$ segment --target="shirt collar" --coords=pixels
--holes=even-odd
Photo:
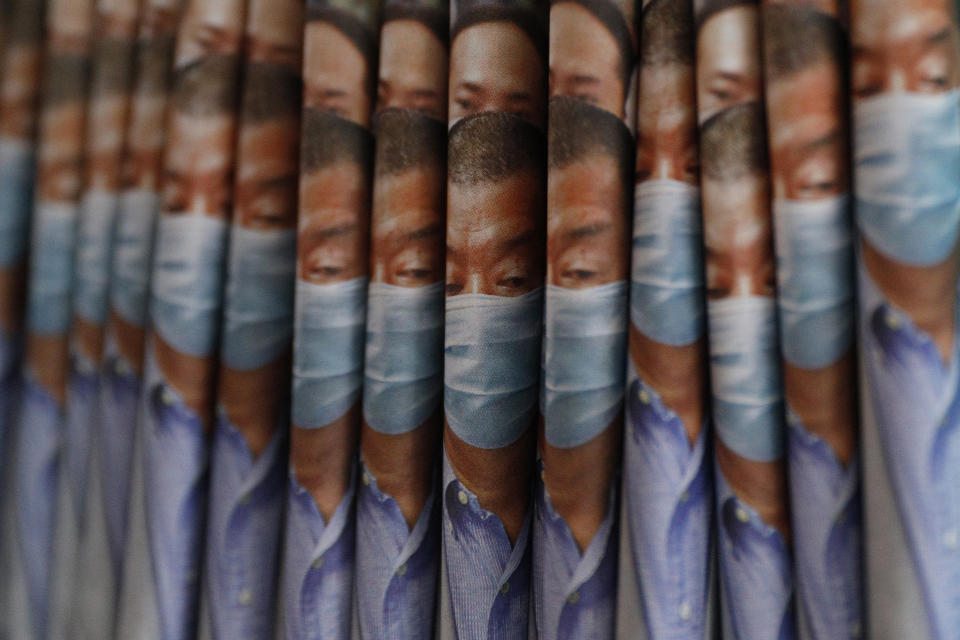
[[[236,426],[231,421],[222,406],[218,406],[216,426],[217,433],[224,445],[229,447],[235,454],[232,458],[237,463],[238,471],[244,478],[242,484],[237,490],[237,496],[247,495],[257,488],[274,469],[277,461],[277,457],[281,452],[281,444],[285,435],[284,425],[277,425],[267,445],[258,457],[254,458],[245,438]]]
[[[859,469],[859,454],[855,453],[848,464],[844,467],[840,462],[830,445],[817,435],[811,432],[804,426],[800,417],[788,405],[787,410],[787,424],[789,443],[793,455],[799,454],[813,457],[839,472],[840,485],[837,489],[835,506],[834,521],[847,507],[858,491],[860,482]]]
[[[326,524],[312,495],[297,480],[292,466],[289,471],[289,477],[292,499],[299,503],[300,508],[306,513],[311,522],[317,540],[311,558],[315,560],[321,557],[340,540],[341,535],[351,520],[350,516],[353,503],[356,482],[354,473],[350,473],[350,483],[345,493],[329,521]]]
[[[720,470],[716,473],[716,488],[718,500],[720,507],[720,526],[724,528],[730,541],[736,546],[749,536],[765,540],[786,554],[786,544],[780,532],[762,520],[759,514],[750,506],[736,496]]]

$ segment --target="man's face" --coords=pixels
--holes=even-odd
[[[90,101],[89,107],[92,130],[88,144],[89,152],[86,167],[88,183],[98,189],[115,190],[119,188],[120,178],[120,162],[122,150],[125,119],[125,108],[127,96],[119,93],[112,93],[107,95],[101,95]]]
[[[960,86],[960,38],[955,17],[951,8],[952,0],[899,0],[895,2],[872,0],[852,0],[851,10],[858,18],[852,23],[853,85],[855,98],[866,98],[886,92],[940,93]]]
[[[3,65],[4,73],[3,81],[0,86],[0,131],[4,135],[19,138],[28,138],[31,134],[31,124],[34,118],[34,98],[37,92],[40,51],[38,46],[19,44],[7,49]]]
[[[387,23],[382,27],[378,88],[378,110],[393,108],[415,109],[441,120],[445,119],[445,109],[448,69],[448,53],[445,47],[429,29],[419,22],[412,20],[396,20]]]
[[[638,106],[637,135],[636,181],[667,179],[686,182],[696,186],[699,181],[699,165],[696,135],[696,104],[693,80],[693,68],[686,65],[671,63],[663,65],[641,67],[640,76],[641,93]]]
[[[368,94],[366,77],[369,71],[364,56],[354,43],[330,23],[314,21],[307,24],[305,38],[304,59],[305,107],[323,109],[364,126],[368,123],[371,109],[371,98]]]
[[[619,180],[618,162],[608,155],[593,155],[581,162],[559,169],[551,169],[548,182],[548,250],[547,281],[554,285],[575,289],[593,287],[624,279],[627,271],[624,189]]]
[[[227,217],[231,204],[231,184],[232,152],[234,125],[232,115],[228,114],[200,117],[174,112],[169,132],[162,192],[162,210],[168,213],[180,213],[218,217]]]
[[[628,62],[623,60],[616,40],[603,23],[581,5],[571,2],[565,2],[552,5],[550,12],[550,96],[564,95],[579,98],[613,113],[619,117],[623,118],[626,88],[623,84],[623,68]]]
[[[298,236],[298,270],[300,279],[319,284],[326,284],[353,279],[366,274],[367,203],[366,192],[368,186],[360,165],[350,162],[342,162],[301,176],[301,220]]]
[[[845,107],[840,71],[836,64],[825,61],[770,83],[767,88],[768,117],[777,125],[770,130],[771,163],[774,199],[813,200],[838,195],[847,189]]]
[[[542,281],[542,255],[539,221],[543,204],[535,176],[527,171],[498,182],[467,186],[451,184],[448,193],[448,208],[446,284],[447,296],[462,294],[483,294],[508,297],[519,296],[536,288]]]
[[[718,12],[709,18],[701,27],[697,38],[698,94],[701,122],[725,108],[759,99],[760,87],[760,72],[759,13],[755,5],[741,5]]]
[[[372,280],[398,286],[419,287],[440,281],[443,276],[443,197],[437,186],[443,179],[442,170],[426,167],[411,169],[400,174],[376,177],[373,200],[372,263]]]
[[[163,129],[159,124],[163,122],[166,100],[162,94],[139,94],[134,97],[128,143],[122,169],[123,177],[122,181],[125,188],[138,188],[154,190],[159,189],[158,178],[162,166],[163,144],[164,138]]]
[[[774,266],[771,243],[771,231],[766,213],[768,208],[767,181],[763,176],[748,176],[739,178],[722,180],[705,178],[703,182],[707,281],[708,298],[713,300],[731,297],[774,296]]]
[[[455,120],[484,111],[496,111],[513,113],[540,127],[545,121],[544,80],[540,56],[535,47],[523,30],[508,22],[492,22],[478,24],[468,28],[458,34],[451,47],[449,118]]]
[[[81,101],[72,101],[53,107],[48,107],[42,113],[42,124],[45,136],[40,148],[37,179],[40,196],[43,200],[54,202],[73,202],[79,197],[82,177],[81,172],[82,136],[84,124],[84,111]]]
[[[241,226],[252,229],[265,230],[294,228],[296,223],[298,165],[295,151],[299,133],[298,121],[294,118],[289,117],[243,126],[239,138],[238,160],[235,190],[235,220]]]

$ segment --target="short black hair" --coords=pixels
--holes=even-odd
[[[500,182],[523,171],[530,171],[543,178],[545,173],[546,147],[544,135],[540,129],[518,116],[503,112],[483,112],[458,120],[449,131],[448,162],[448,179],[451,184],[471,186],[490,182],[495,183]]]
[[[581,6],[601,22],[614,39],[619,50],[619,57],[618,72],[626,94],[629,89],[631,76],[636,56],[634,42],[628,23],[620,8],[616,6],[609,0],[551,0],[551,6],[563,3],[571,3]]]
[[[87,95],[87,85],[89,74],[90,62],[89,57],[70,53],[53,53],[47,55],[45,62],[42,95],[42,102],[43,108],[60,106],[72,102],[85,100]]]
[[[717,14],[729,9],[742,6],[748,6],[759,7],[759,0],[704,0],[704,5],[696,14],[695,18],[697,33],[708,20]]]
[[[414,109],[391,108],[378,113],[375,124],[376,150],[375,168],[376,176],[387,176],[400,174],[410,170],[426,167],[435,167],[445,171],[447,136],[447,124]]]
[[[323,109],[305,108],[302,115],[301,150],[301,172],[310,173],[339,163],[348,162],[359,164],[365,171],[369,171],[373,155],[373,136],[367,128]]]
[[[91,86],[90,91],[91,97],[129,93],[131,85],[135,58],[134,53],[136,44],[132,38],[115,38],[107,37],[96,41],[91,72]]]
[[[165,34],[142,39],[137,42],[137,54],[136,71],[134,79],[135,92],[142,95],[159,95],[166,94],[170,88],[172,77],[172,67],[175,38],[172,34]]]
[[[244,82],[242,104],[242,113],[244,122],[253,124],[285,117],[298,116],[301,109],[302,83],[300,74],[288,65],[271,62],[247,62],[244,67]]]
[[[704,176],[717,180],[741,178],[746,175],[764,175],[768,170],[768,157],[764,108],[760,102],[754,101],[738,105],[722,110],[711,117],[702,125],[700,137],[701,161]]]
[[[547,28],[539,15],[530,9],[518,7],[495,5],[475,5],[460,11],[451,29],[451,43],[466,29],[479,24],[495,22],[506,22],[514,25],[521,29],[528,37],[540,56],[543,63],[547,64],[549,55],[548,50]]]
[[[174,71],[172,91],[172,102],[174,110],[181,113],[198,117],[231,114],[236,110],[240,78],[241,58],[238,54],[215,54],[202,57]]]
[[[353,15],[343,10],[332,7],[308,3],[306,11],[306,22],[324,22],[329,24],[339,31],[357,47],[366,63],[365,88],[372,97],[376,83],[378,60],[378,25],[370,25]]]
[[[825,62],[840,68],[846,67],[847,53],[844,29],[835,18],[819,11],[801,5],[768,5],[762,11],[764,63],[767,81],[773,81],[804,70],[818,63]]]
[[[558,96],[549,101],[548,164],[550,169],[561,169],[579,162],[594,154],[602,154],[614,160],[619,172],[619,180],[624,192],[625,201],[629,200],[633,189],[634,177],[634,153],[635,145],[630,131],[620,118],[605,110],[575,98]]]
[[[404,20],[411,20],[421,23],[430,31],[446,46],[449,42],[449,15],[447,11],[433,7],[413,4],[389,4],[383,9],[382,21],[384,25],[391,21]]]
[[[672,0],[652,0],[642,11],[640,19],[640,43],[641,48],[640,65],[655,65],[678,64],[689,66],[694,65],[695,55],[695,37],[692,2],[686,0],[682,1]]]

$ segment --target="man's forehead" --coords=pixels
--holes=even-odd
[[[950,7],[950,0],[898,0],[894,2],[887,0],[853,0],[853,11],[859,16],[852,24],[852,34],[856,45],[871,46],[871,41],[859,42],[859,37],[867,37],[873,40],[895,41],[909,39],[940,30],[955,20]]]

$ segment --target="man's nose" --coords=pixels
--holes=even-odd
[[[890,69],[887,82],[889,91],[896,92],[904,92],[909,90],[909,81],[907,73],[900,67],[895,66]]]
[[[468,276],[464,293],[477,294],[488,293],[485,290],[485,279],[484,274],[478,271],[471,271]]]
[[[682,178],[679,161],[668,154],[659,154],[655,160],[654,173],[654,178],[659,179],[664,179],[681,180]]]

